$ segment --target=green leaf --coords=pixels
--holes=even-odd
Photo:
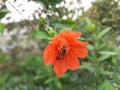
[[[98,34],[96,38],[97,40],[103,37],[111,28],[109,27],[105,29]]]
[[[0,33],[3,33],[4,31],[5,25],[2,23],[0,23]]]
[[[77,23],[69,19],[65,20],[60,21],[61,27],[61,32],[68,30],[71,30],[76,27]]]
[[[4,8],[5,9],[0,10],[0,19],[2,19],[6,14],[10,12],[8,9]]]
[[[46,80],[45,83],[46,84],[47,84],[51,83],[54,79],[55,78],[50,78]]]
[[[91,63],[86,63],[88,64],[84,64],[80,66],[80,69],[85,69],[90,67],[91,65]]]
[[[7,74],[3,76],[0,76],[0,87],[5,85],[6,81],[9,77],[9,74]]]
[[[53,28],[49,26],[48,29],[50,30],[47,31],[50,36],[53,37],[58,33],[53,29]]]
[[[74,25],[71,26],[70,24],[68,28],[68,26],[63,27],[60,32],[63,32],[69,30],[71,30],[76,26]]]
[[[120,84],[120,75],[118,73],[114,73],[113,76],[113,78],[116,84],[117,83],[119,86]]]
[[[37,39],[49,39],[47,40],[51,39],[49,35],[47,35],[49,34],[42,30],[34,30],[33,33],[33,37]]]
[[[105,75],[112,75],[113,73],[114,72],[107,71],[103,71],[102,74]]]
[[[94,49],[93,45],[90,45],[90,44],[86,47],[90,50],[94,50]]]
[[[5,13],[11,12],[7,9],[2,9],[0,12],[7,12]]]
[[[63,24],[74,25],[75,24],[76,26],[76,22],[68,19],[69,20],[63,20],[59,23]]]
[[[96,69],[92,66],[92,64],[91,63],[87,63],[83,65],[81,65],[79,69],[86,69],[92,72]]]
[[[107,51],[100,51],[97,53],[104,55],[110,55],[108,56],[114,55],[118,55],[118,53],[117,52]]]
[[[99,86],[97,90],[115,90],[115,88],[107,79],[106,82],[105,80],[101,86]]]
[[[95,68],[97,73],[104,75],[112,75],[113,73],[113,72],[105,70],[102,66],[98,66]]]
[[[109,60],[107,58],[111,57],[112,56],[118,55],[118,53],[117,52],[105,51],[99,51],[98,53],[102,55],[99,57],[99,62],[106,60]]]
[[[94,23],[87,17],[84,18],[84,19],[87,25],[92,25]]]
[[[106,58],[109,58],[109,55],[103,55],[98,59],[99,61],[100,62],[108,59]]]
[[[45,23],[47,22],[45,18],[41,17],[39,18],[40,22]]]
[[[60,81],[59,82],[59,77],[56,77],[54,78],[55,82],[54,82],[57,89],[58,90],[62,90],[62,85]]]
[[[95,25],[93,24],[89,25],[88,24],[88,29],[92,31],[93,30],[95,30]]]

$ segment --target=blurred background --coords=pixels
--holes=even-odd
[[[120,90],[120,0],[0,0],[0,90]],[[42,55],[44,49],[49,42],[47,39],[54,34],[55,30],[58,33],[65,30],[71,30],[83,32],[80,40],[89,42],[89,46],[87,46],[89,52],[88,56],[84,59],[80,59],[81,66],[78,70],[74,71],[69,71],[61,77],[55,76],[52,65],[46,67],[43,62]],[[46,32],[48,30],[53,31],[50,34]]]

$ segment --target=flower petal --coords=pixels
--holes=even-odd
[[[68,30],[66,31],[59,34],[59,35],[64,38],[68,40],[70,40],[73,39],[71,40],[79,38],[81,34],[81,32],[74,32],[70,30]]]
[[[70,45],[74,46],[72,45],[76,46],[77,45],[86,46],[90,43],[86,42],[76,41],[78,40],[71,42]]]
[[[57,75],[62,76],[68,69],[67,63],[64,59],[62,60],[56,60],[54,63],[54,70]]]
[[[76,44],[75,46],[75,44],[71,46],[70,52],[72,52],[76,57],[85,58],[87,56],[88,52],[88,50],[84,47],[80,45]]]
[[[90,43],[87,42],[84,42],[78,41],[78,44],[82,46],[86,46]]]
[[[77,56],[76,58],[72,52],[71,52],[66,56],[66,60],[68,64],[69,69],[74,70],[78,69],[80,67],[80,63],[78,59],[77,60]]]
[[[54,60],[55,60],[57,55],[57,51],[55,47],[53,46],[55,45],[49,44],[45,49],[43,53],[43,59],[45,64],[47,65],[52,64]]]

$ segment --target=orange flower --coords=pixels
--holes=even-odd
[[[63,32],[54,37],[53,39],[48,45],[45,49],[43,55],[44,62],[46,65],[53,64],[54,66],[54,70],[56,74],[60,76],[64,74],[68,69],[73,70],[75,70],[79,68],[80,64],[78,58],[78,57],[83,58],[85,58],[88,53],[88,50],[84,47],[88,45],[88,42],[82,42],[77,40],[77,38],[79,38],[81,34],[81,32],[74,32],[70,30]]]

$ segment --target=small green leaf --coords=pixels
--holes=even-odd
[[[62,85],[60,81],[59,82],[59,77],[54,78],[55,82],[54,82],[57,89],[58,90],[62,90]]]
[[[2,9],[0,12],[5,12],[6,13],[11,12],[7,9]]]
[[[106,60],[109,60],[107,58],[111,57],[112,56],[118,55],[118,53],[117,52],[105,51],[100,51],[97,53],[101,54],[101,57],[99,58],[99,62]]]
[[[120,84],[120,77],[119,73],[114,73],[113,76],[114,81],[115,79],[115,84],[116,82],[119,86]]]
[[[4,31],[5,25],[2,23],[0,23],[0,33],[3,33]]]
[[[109,27],[105,29],[98,34],[96,38],[97,40],[103,37],[111,28]]]
[[[10,12],[8,9],[4,8],[5,9],[0,10],[0,19],[2,19],[6,14]]]
[[[94,23],[87,17],[84,18],[84,19],[87,25],[92,25]]]
[[[59,23],[57,26],[59,25],[61,29],[61,31],[60,32],[66,31],[66,30],[72,30],[74,27],[76,27],[77,23],[69,19],[60,21],[60,23]],[[59,24],[60,24],[60,25]],[[60,25],[61,25],[61,26]],[[62,28],[61,28],[62,27]]]
[[[45,83],[46,84],[47,84],[51,83],[54,79],[55,78],[50,78],[46,80]]]
[[[53,37],[58,33],[53,29],[53,28],[49,26],[48,29],[50,30],[47,31],[50,36]]]
[[[110,55],[108,56],[114,55],[118,55],[118,53],[117,52],[107,51],[99,51],[99,54],[106,55]]]
[[[92,66],[92,64],[91,63],[87,63],[83,65],[81,65],[79,69],[86,69],[92,72],[96,69]]]
[[[88,24],[88,29],[92,31],[93,30],[95,30],[95,25],[93,24],[89,25]]]
[[[37,38],[38,39],[51,39],[49,35],[47,35],[49,34],[42,30],[34,30],[33,33],[33,37]]]
[[[99,62],[106,60],[107,60],[108,57],[109,59],[109,55],[103,55],[99,58]]]
[[[75,26],[76,25],[71,25],[70,27],[70,24],[68,28],[68,26],[63,27],[60,32],[63,32],[68,30],[72,30]]]
[[[93,46],[89,44],[87,47],[89,50],[94,50],[94,47]]]
[[[101,74],[106,75],[112,75],[113,73],[114,72],[107,71],[103,71],[103,73]]]
[[[99,86],[97,90],[115,90],[115,87],[107,80],[105,81],[104,82],[101,86]]]
[[[76,22],[68,19],[69,20],[63,20],[59,23],[63,24],[74,25],[76,25]]]
[[[87,63],[85,64],[80,66],[80,69],[85,69],[91,67],[91,63]]]
[[[41,17],[39,18],[40,22],[45,23],[47,22],[45,18]]]

